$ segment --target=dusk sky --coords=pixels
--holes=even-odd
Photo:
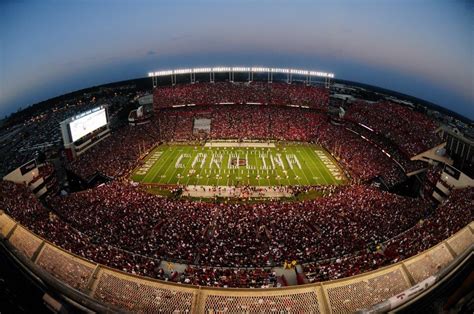
[[[226,1],[222,0],[194,1],[25,1],[11,1],[1,0],[0,5],[0,117],[36,102],[89,86],[146,76],[149,71],[179,67],[229,65],[294,67],[334,72],[338,78],[366,83],[390,89],[428,100],[474,119],[474,1],[382,1],[378,0],[320,1]]]

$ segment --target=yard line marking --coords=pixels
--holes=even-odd
[[[324,175],[322,173],[319,168],[319,166],[314,159],[312,159],[307,149],[305,148],[304,147],[304,152],[310,157],[309,160],[315,167],[317,171],[320,175],[323,180],[325,181],[326,185],[329,185],[329,183],[326,179]],[[315,153],[316,159],[317,157],[320,162],[319,164],[322,164],[322,160],[320,160],[318,156]],[[311,170],[312,175],[313,176],[314,176],[313,172]],[[311,167],[309,168],[311,169]]]
[[[163,166],[167,165],[167,162],[164,161],[166,161],[172,156],[172,152],[170,152],[166,153],[166,151],[163,151],[163,153],[160,159],[157,160],[157,161],[150,170],[149,174],[153,175],[152,176],[152,178],[149,182],[148,180],[147,183],[154,183],[155,181],[156,176],[158,175],[160,171]],[[168,155],[165,159],[164,157],[165,153],[166,155]],[[159,161],[163,158],[162,162]],[[159,165],[159,167],[156,166]]]
[[[306,171],[303,170],[305,169],[299,169],[303,174],[306,179],[307,183],[307,185],[311,185],[311,182],[306,175]],[[307,167],[311,173],[311,176],[314,176],[312,171],[311,168],[312,167]],[[305,160],[305,164],[306,166],[306,162]],[[311,159],[310,157],[309,159]]]

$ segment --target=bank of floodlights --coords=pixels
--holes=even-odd
[[[212,68],[212,71],[215,72],[227,72],[231,71],[231,68],[229,67],[216,67]]]
[[[195,68],[183,69],[167,70],[152,72],[148,72],[148,77],[159,77],[164,76],[197,73],[222,72],[246,72],[265,73],[269,72],[274,73],[289,74],[306,75],[329,78],[333,78],[335,77],[334,73],[323,72],[319,71],[311,71],[299,69],[276,68],[256,67],[215,67],[211,68]]]
[[[166,70],[151,72],[148,73],[148,77],[153,78],[153,86],[156,87],[158,83],[157,79],[158,77],[171,76],[171,80],[173,85],[177,83],[176,75],[190,74],[191,83],[196,83],[196,74],[205,73],[209,73],[209,78],[212,83],[215,81],[215,73],[229,73],[229,80],[234,82],[234,73],[248,73],[248,80],[252,82],[254,73],[267,73],[269,82],[273,82],[273,74],[286,74],[288,83],[291,83],[293,79],[293,75],[306,76],[306,84],[311,84],[311,77],[320,77],[325,78],[325,83],[326,87],[329,87],[331,79],[335,77],[334,73],[306,70],[301,69],[281,68],[255,67],[244,67],[240,66],[234,67],[219,66],[217,67],[187,68],[170,70]]]

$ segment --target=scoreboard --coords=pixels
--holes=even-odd
[[[77,117],[69,123],[69,128],[72,141],[74,142],[80,139],[107,124],[107,117],[105,109],[99,107],[94,109],[82,116]]]
[[[106,106],[99,106],[69,118],[61,122],[60,125],[64,145],[68,158],[72,159],[81,154],[104,138],[109,135],[109,121]]]

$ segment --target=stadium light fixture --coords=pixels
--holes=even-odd
[[[334,74],[332,73],[323,72],[317,71],[310,71],[309,75],[310,74],[312,76],[325,77],[330,78],[334,78]]]
[[[193,71],[193,73],[204,73],[211,72],[212,69],[210,68],[194,68]]]
[[[277,68],[273,68],[271,69],[273,73],[289,73],[290,71],[289,69]]]
[[[253,67],[250,69],[254,72],[266,72],[270,71],[270,68],[258,67]]]
[[[188,74],[192,72],[192,69],[176,69],[175,71],[174,69],[174,74]]]
[[[307,75],[309,72],[310,71],[304,70],[294,69],[290,69],[290,73],[293,74]]]
[[[172,75],[173,73],[173,71],[171,70],[168,70],[164,71],[158,71],[154,73],[156,77],[157,76],[163,76]]]
[[[237,72],[246,72],[250,71],[250,68],[248,67],[234,67],[233,66],[232,71]]]
[[[170,70],[165,70],[153,72],[148,72],[148,77],[152,77],[172,75],[180,74],[199,73],[222,72],[248,72],[250,71],[258,73],[265,72],[277,73],[294,74],[314,76],[328,78],[334,78],[336,74],[327,72],[296,69],[278,68],[256,67],[228,67],[220,66],[218,67],[189,68]]]
[[[231,68],[229,67],[214,67],[212,70],[215,72],[227,72],[231,71]]]

